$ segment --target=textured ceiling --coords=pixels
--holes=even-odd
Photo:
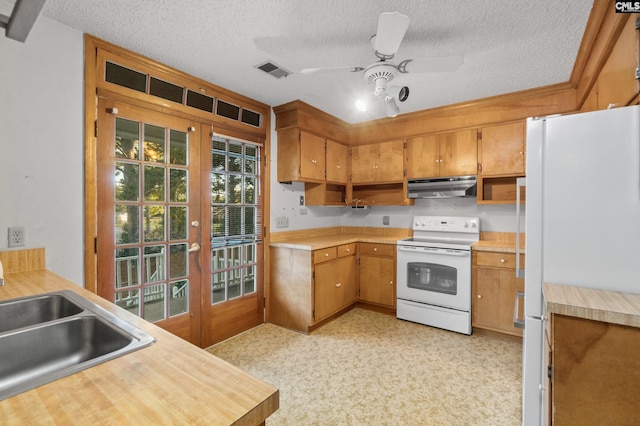
[[[376,31],[378,17],[381,12],[398,11],[410,17],[410,25],[396,57],[397,61],[435,56],[464,55],[464,64],[455,72],[423,74],[401,74],[394,83],[411,88],[409,99],[400,105],[401,113],[409,112],[567,81],[570,76],[592,3],[588,0],[348,0],[78,0],[48,0],[43,11],[44,16],[144,55],[218,85],[273,106],[299,99],[348,122],[354,123],[386,116],[382,105],[363,114],[354,108],[355,98],[371,90],[361,73],[300,75],[300,70],[314,67],[365,66],[376,61],[369,39]],[[293,72],[288,78],[277,79],[254,68],[268,59]]]

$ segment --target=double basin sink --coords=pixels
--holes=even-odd
[[[64,290],[56,292],[43,294],[0,302],[0,401],[10,397],[150,345],[154,342],[155,338],[124,320],[117,317],[94,303],[72,291]]]

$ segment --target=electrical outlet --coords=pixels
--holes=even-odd
[[[289,218],[285,216],[281,216],[276,218],[276,228],[285,228],[289,227]]]
[[[25,246],[25,230],[24,226],[14,226],[8,228],[8,247],[21,247]]]
[[[383,225],[389,225],[390,223],[390,217],[385,215],[384,217],[383,215]]]

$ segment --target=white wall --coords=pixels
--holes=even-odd
[[[0,193],[0,251],[8,248],[8,226],[24,226],[26,231],[26,248],[46,247],[46,268],[79,285],[83,285],[83,158],[84,154],[83,133],[83,34],[41,16],[24,44],[5,37],[4,30],[0,30]],[[0,0],[0,13],[7,15],[11,13],[12,5]]]

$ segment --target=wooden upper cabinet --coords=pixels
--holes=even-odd
[[[372,183],[395,182],[402,181],[404,176],[404,145],[402,140],[389,141],[373,144],[355,146],[351,148],[351,179],[352,183]]]
[[[407,142],[406,159],[408,178],[424,178],[444,176],[475,175],[477,171],[477,133],[475,129],[413,138]]]
[[[627,105],[630,100],[635,97],[639,90],[638,81],[635,77],[637,64],[636,64],[638,48],[637,41],[636,19],[628,19],[628,20],[618,40],[597,79],[597,109],[606,109],[612,104],[616,107],[621,107]]]
[[[333,140],[327,139],[326,142],[326,182],[344,183],[344,184],[348,183],[349,173],[349,147]]]
[[[525,122],[518,122],[509,124],[485,127],[481,129],[481,138],[479,138],[478,161],[482,167],[480,169],[483,176],[518,175],[524,175],[525,171]]]
[[[292,181],[315,182],[321,182],[325,180],[325,139],[321,137],[296,128],[278,130],[278,182]]]
[[[439,176],[439,135],[431,135],[427,136],[417,137],[408,140],[406,153],[407,173],[407,178],[417,178],[434,177]]]

